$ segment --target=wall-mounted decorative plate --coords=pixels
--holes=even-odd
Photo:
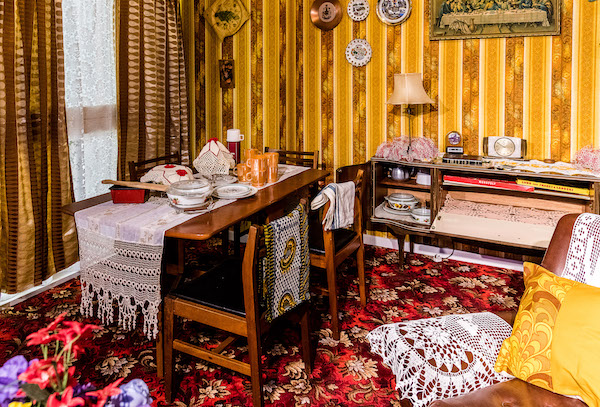
[[[330,30],[336,27],[341,20],[343,14],[341,5],[339,0],[315,0],[311,6],[310,13],[311,20],[315,26],[323,30]]]
[[[350,18],[354,21],[362,21],[366,19],[369,13],[369,5],[368,0],[350,0],[347,7],[347,12]]]
[[[353,39],[348,45],[346,49],[346,57],[349,63],[356,67],[360,67],[366,65],[370,61],[372,54],[372,50],[370,44],[366,40],[362,39]]]
[[[376,10],[377,14],[381,21],[387,24],[392,25],[402,24],[409,16],[411,11],[411,0],[378,0]]]
[[[216,0],[204,13],[204,18],[213,28],[218,36],[221,40],[226,37],[235,34],[243,25],[250,15],[242,0]]]

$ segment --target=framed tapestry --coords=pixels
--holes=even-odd
[[[560,31],[561,0],[430,0],[430,40],[481,38],[523,36],[539,36],[558,35]]]

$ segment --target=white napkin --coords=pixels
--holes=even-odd
[[[355,186],[354,182],[349,181],[341,184],[332,183],[328,185],[315,197],[311,203],[311,210],[315,210],[326,204],[328,200],[331,202],[329,209],[323,219],[324,230],[333,230],[346,227],[352,225],[354,220],[354,208]]]

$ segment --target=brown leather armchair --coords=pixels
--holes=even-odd
[[[576,399],[556,394],[518,379],[514,379],[493,385],[456,398],[434,401],[429,407],[473,406],[480,407],[586,407],[585,403]],[[574,223],[579,214],[569,214],[561,218],[558,223],[541,264],[545,268],[560,276],[564,268]],[[500,316],[512,324],[516,312],[511,314],[507,313]]]

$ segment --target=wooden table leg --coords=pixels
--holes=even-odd
[[[404,264],[404,246],[406,235],[404,234],[399,234],[401,235],[397,235],[398,249],[398,258],[399,256],[398,265],[400,270],[403,268]]]
[[[225,229],[222,233],[221,235],[222,241],[222,252],[225,257],[229,256],[229,229]]]

